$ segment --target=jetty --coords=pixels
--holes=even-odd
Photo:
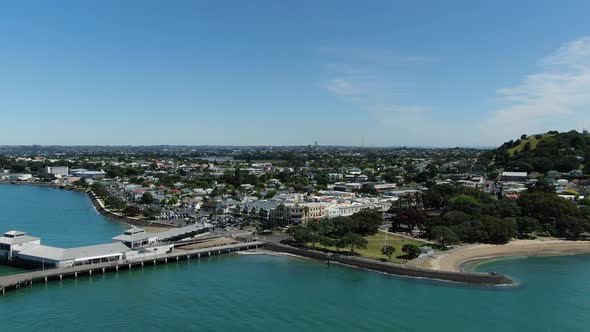
[[[170,262],[177,262],[183,260],[198,259],[217,255],[228,254],[234,252],[255,249],[264,245],[264,242],[256,241],[252,241],[195,249],[186,249],[179,248],[167,253],[146,257],[128,260],[124,259],[93,264],[89,264],[69,267],[61,267],[31,271],[19,274],[0,276],[0,293],[4,294],[8,291],[15,290],[35,284],[71,278],[116,272],[120,270],[130,270],[136,268],[142,268],[146,265],[151,265],[166,264]]]

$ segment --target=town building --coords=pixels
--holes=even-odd
[[[69,167],[67,166],[46,166],[45,168],[45,172],[49,174],[52,174],[58,176],[65,176],[69,175]]]

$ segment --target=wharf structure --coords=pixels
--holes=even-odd
[[[175,242],[185,239],[191,239],[197,236],[206,234],[214,230],[213,225],[206,223],[197,223],[182,228],[174,229],[164,232],[155,234],[146,232],[140,228],[134,227],[113,238],[111,243],[71,248],[64,248],[42,245],[40,238],[30,236],[20,231],[8,231],[0,239],[0,260],[7,264],[26,267],[49,268],[62,268],[124,260],[128,257],[139,258],[173,251]]]
[[[55,268],[39,270],[13,275],[0,276],[0,293],[3,294],[8,291],[18,289],[22,287],[34,285],[32,283],[45,283],[55,280],[61,280],[69,278],[77,278],[83,276],[91,276],[94,274],[102,274],[110,272],[117,272],[121,269],[125,269],[142,268],[146,265],[166,264],[166,263],[225,254],[245,250],[255,249],[265,244],[263,242],[253,241],[252,242],[236,243],[217,246],[195,249],[182,250],[180,249],[154,255],[137,257],[125,256],[125,259],[68,267]]]

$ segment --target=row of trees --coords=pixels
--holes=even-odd
[[[309,222],[304,225],[299,225],[291,227],[287,232],[292,236],[296,245],[305,246],[310,245],[315,249],[318,244],[322,246],[326,249],[329,247],[336,247],[337,251],[344,248],[350,248],[350,252],[354,253],[355,249],[366,248],[368,242],[363,236],[374,234],[378,231],[379,227],[383,222],[383,217],[379,211],[371,210],[364,210],[347,217],[339,217],[331,219],[325,219],[315,222]]]

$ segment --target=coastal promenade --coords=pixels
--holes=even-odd
[[[197,249],[185,250],[181,249],[177,249],[169,253],[145,257],[133,260],[125,260],[103,263],[84,265],[67,268],[57,268],[33,271],[0,277],[0,293],[4,294],[9,291],[32,285],[35,283],[46,283],[50,281],[61,280],[68,278],[77,278],[81,276],[90,276],[94,274],[103,274],[109,272],[117,272],[121,269],[130,269],[142,267],[147,264],[148,265],[165,264],[169,262],[175,262],[197,258],[206,257],[259,248],[265,244],[262,242],[254,241]]]

